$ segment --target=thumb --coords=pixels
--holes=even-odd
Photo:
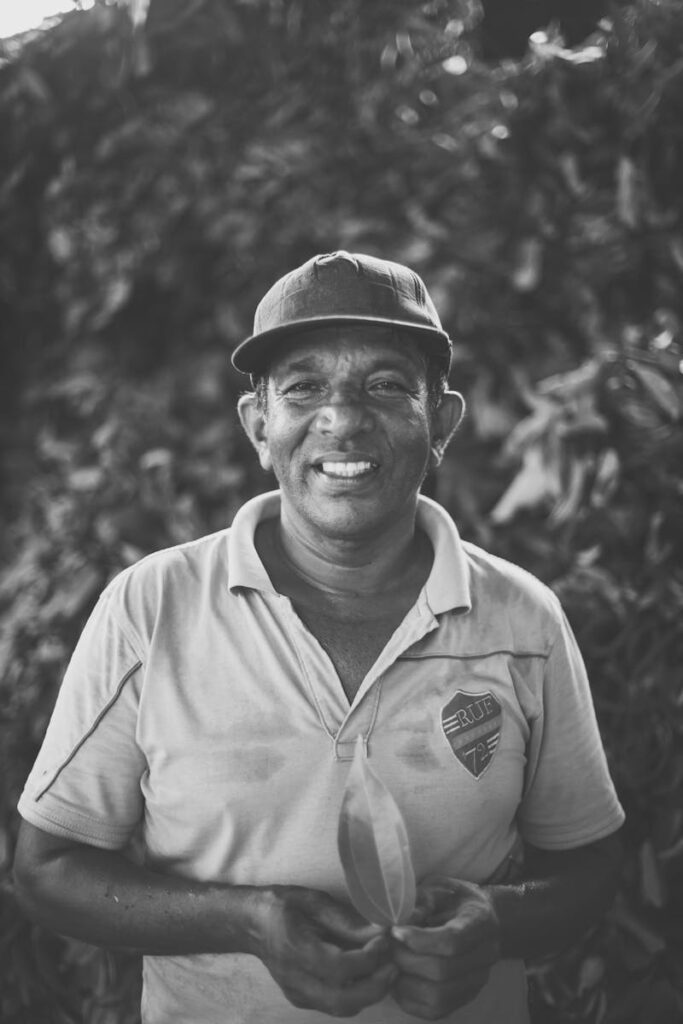
[[[452,928],[447,926],[422,928],[411,926],[396,926],[391,929],[391,936],[414,953],[425,955],[446,955],[450,944]]]
[[[385,931],[380,925],[368,922],[353,908],[330,901],[321,906],[317,915],[319,925],[342,945],[362,946]]]

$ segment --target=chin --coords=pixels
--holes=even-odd
[[[342,540],[360,540],[369,535],[374,535],[381,531],[386,530],[396,522],[395,517],[387,518],[385,510],[375,516],[366,514],[340,513],[324,516],[324,509],[319,509],[314,521],[316,529],[331,539]]]

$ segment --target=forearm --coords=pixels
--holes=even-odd
[[[16,872],[17,895],[26,913],[33,919],[53,930],[96,945],[134,950],[149,955],[176,955],[198,953],[257,952],[269,895],[264,889],[196,883],[177,877],[158,874],[130,862],[119,853],[83,846],[54,851],[41,863],[40,872]]]
[[[23,822],[15,862],[16,894],[29,916],[56,931],[102,946],[130,949],[149,955],[180,955],[202,953],[249,953],[257,956],[293,1006],[320,1011],[333,1016],[351,1016],[385,997],[396,973],[389,958],[389,939],[378,926],[369,925],[354,911],[321,891],[299,886],[243,887],[189,882],[178,877],[158,874],[127,861],[123,855],[56,838]]]
[[[575,850],[553,853],[529,848],[524,878],[517,885],[495,885],[484,887],[491,898],[500,926],[501,957],[528,959],[557,952],[575,940],[596,922],[611,904],[616,888],[621,857],[619,841],[614,836],[597,843]]]

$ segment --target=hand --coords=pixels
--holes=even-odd
[[[413,923],[392,928],[393,960],[400,973],[393,987],[393,996],[405,1012],[427,1020],[437,1020],[470,1001],[476,996],[488,980],[490,969],[500,956],[500,926],[490,898],[485,890],[474,884],[453,879],[436,879],[421,886]]]
[[[380,926],[367,923],[353,908],[340,904],[323,892],[302,887],[277,887],[272,888],[257,953],[291,1004],[299,1008],[314,1009],[337,1017],[353,1016],[365,1007],[381,1000],[387,993],[397,973],[390,961],[388,935]]]

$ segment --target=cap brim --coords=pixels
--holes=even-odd
[[[239,344],[232,354],[231,359],[232,365],[239,371],[246,374],[257,374],[264,371],[273,355],[273,349],[277,341],[317,327],[354,324],[363,325],[390,326],[400,328],[417,335],[434,356],[442,362],[446,373],[450,367],[452,347],[448,334],[444,331],[429,325],[418,324],[408,321],[365,316],[334,315],[327,317],[318,317],[294,321],[251,336]]]

